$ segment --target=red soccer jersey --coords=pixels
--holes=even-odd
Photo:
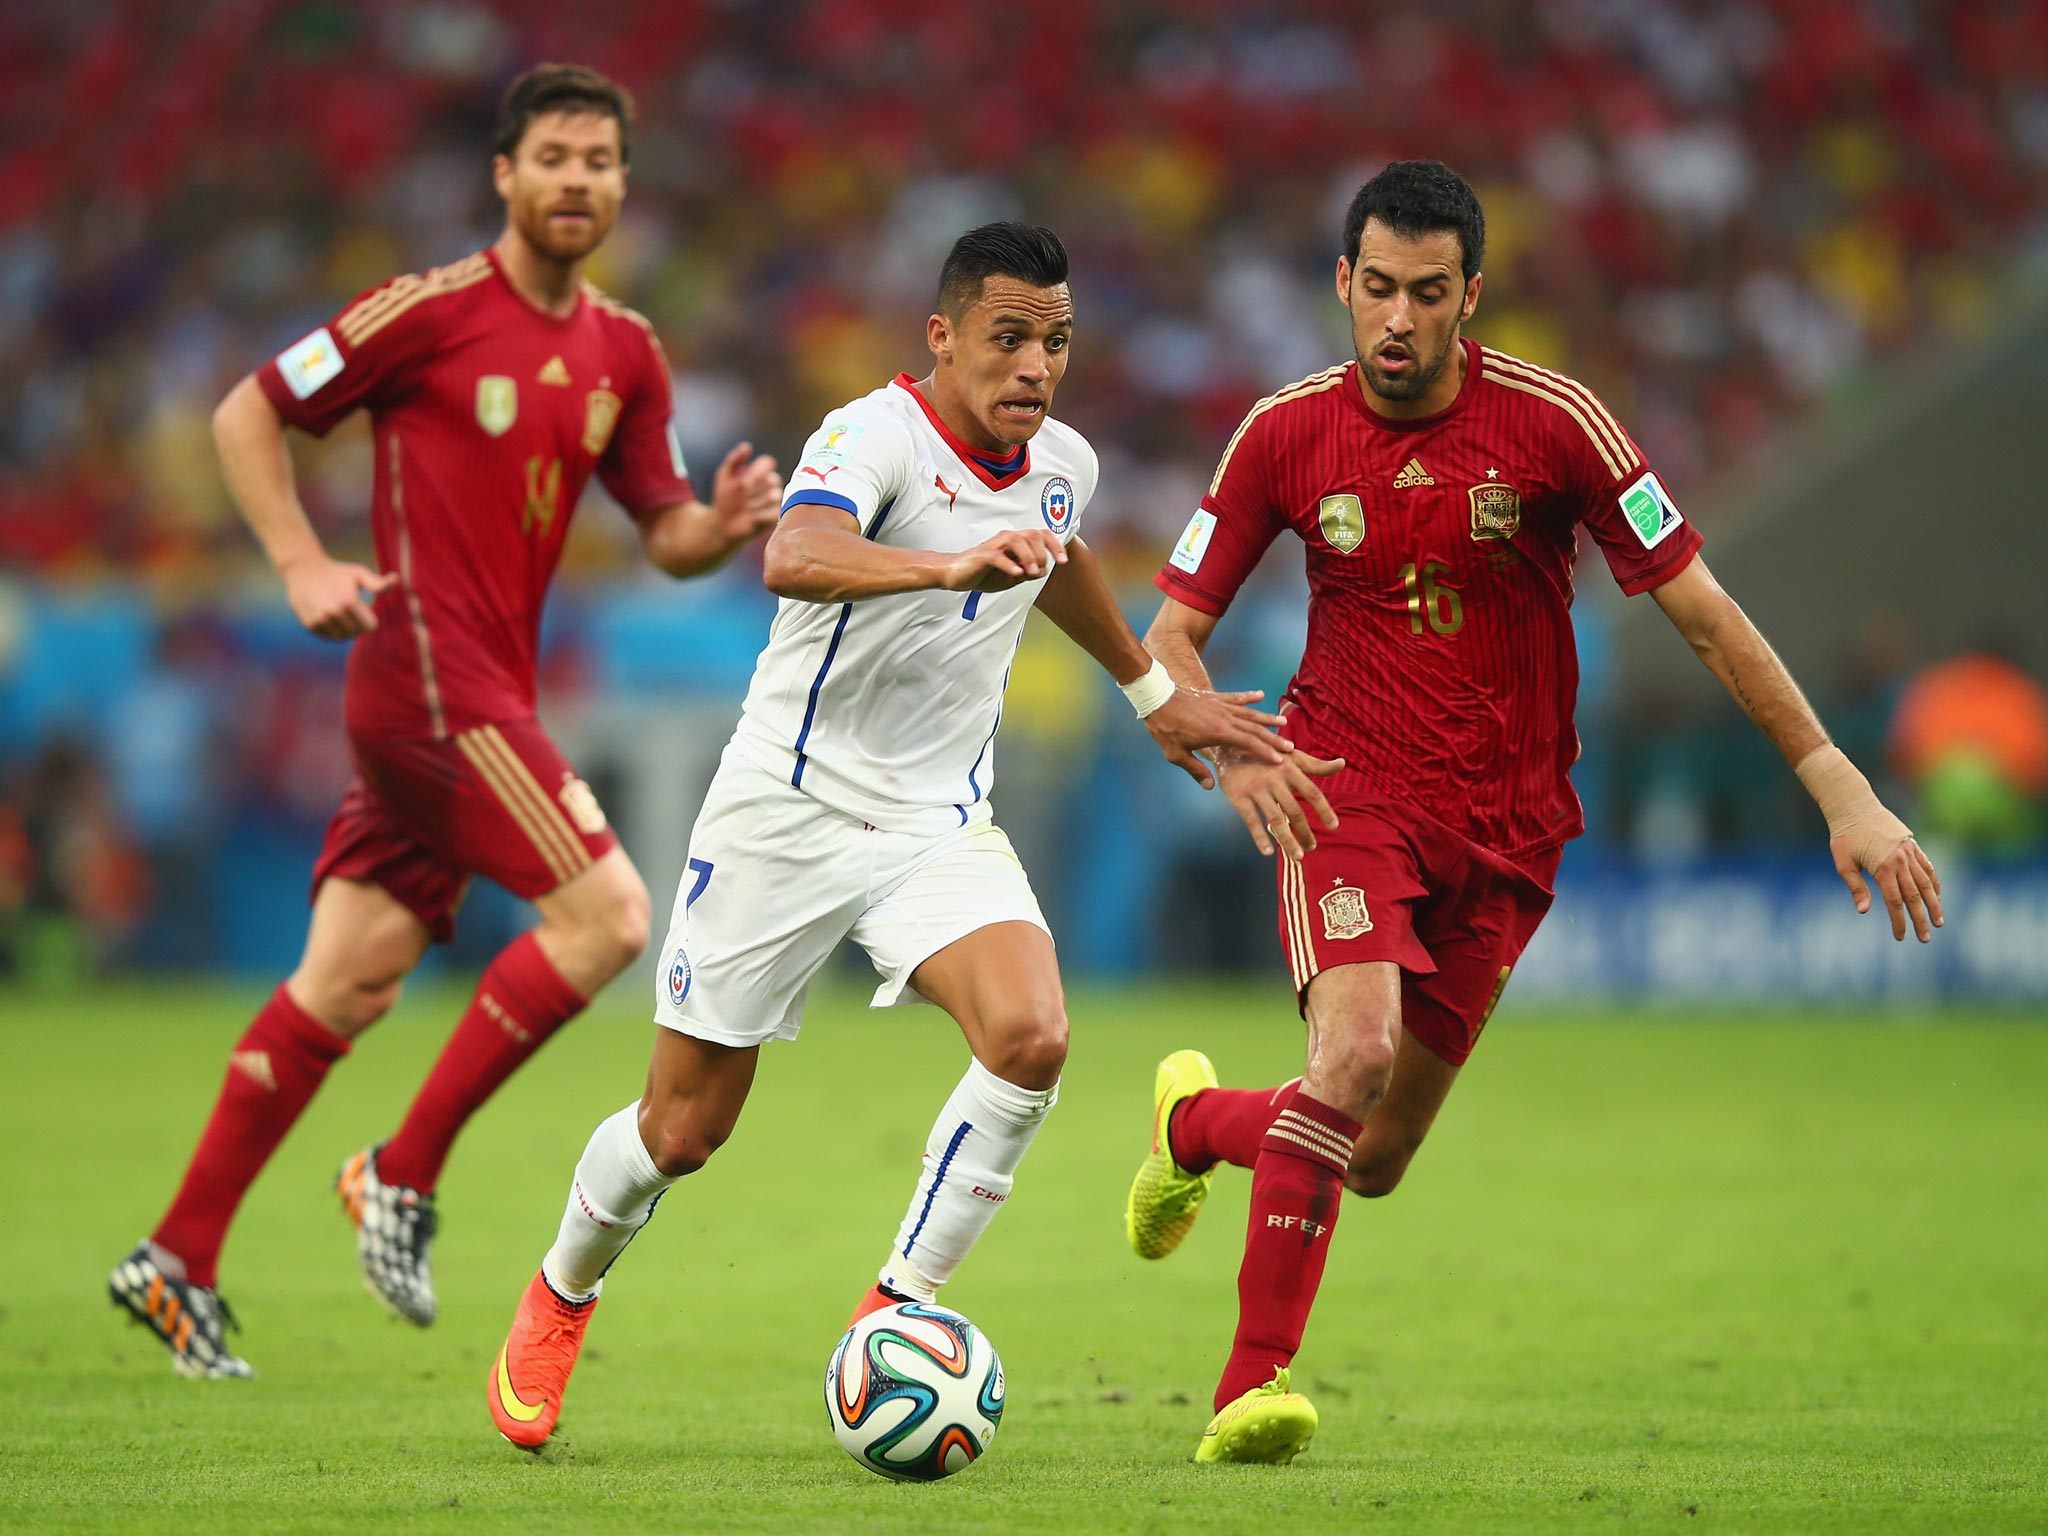
[[[587,285],[569,317],[550,317],[516,294],[489,250],[422,275],[401,276],[360,296],[331,321],[259,369],[258,381],[284,421],[320,436],[359,406],[371,409],[376,454],[372,519],[378,564],[401,578],[376,601],[377,630],[351,643],[346,691],[348,728],[362,734],[446,736],[468,727],[533,713],[539,615],[572,515],[592,470],[636,518],[693,497],[670,426],[672,400],[669,373],[647,321]]]
[[[1702,544],[1626,433],[1583,385],[1466,340],[1467,379],[1451,406],[1428,418],[1400,422],[1379,415],[1364,400],[1355,362],[1327,370],[1258,402],[1228,444],[1207,496],[1156,583],[1168,596],[1219,617],[1280,529],[1291,528],[1306,544],[1310,602],[1307,648],[1286,695],[1292,740],[1314,755],[1344,757],[1348,770],[1325,784],[1332,797],[1361,792],[1412,806],[1509,860],[1557,847],[1583,830],[1583,814],[1567,775],[1579,752],[1573,717],[1579,671],[1569,617],[1578,525],[1587,527],[1625,593],[1642,593],[1679,573]]]

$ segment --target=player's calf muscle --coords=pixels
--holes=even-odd
[[[1416,1149],[1413,1145],[1370,1147],[1371,1134],[1369,1129],[1346,1172],[1344,1181],[1347,1191],[1368,1198],[1379,1198],[1390,1194],[1398,1187]]]

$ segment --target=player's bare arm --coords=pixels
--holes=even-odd
[[[1782,661],[1736,602],[1718,584],[1697,555],[1683,571],[1652,591],[1662,610],[1748,716],[1790,763],[1826,818],[1834,864],[1861,913],[1870,910],[1871,899],[1861,871],[1868,871],[1885,900],[1895,939],[1904,940],[1908,918],[1922,943],[1943,923],[1939,876],[1907,826],[1881,803],[1864,776],[1834,744]]]
[[[1292,746],[1273,734],[1282,724],[1281,716],[1251,710],[1250,705],[1263,698],[1263,691],[1223,693],[1173,684],[1162,702],[1132,698],[1144,711],[1139,717],[1168,760],[1183,769],[1206,790],[1215,787],[1214,774],[1200,753],[1227,750],[1243,754],[1248,760],[1280,764]],[[1092,552],[1078,536],[1067,545],[1067,562],[1053,572],[1034,605],[1104,668],[1127,693],[1153,670],[1155,659],[1139,642],[1111,593]]]
[[[330,558],[311,526],[298,496],[282,420],[252,375],[242,379],[222,401],[213,416],[213,433],[229,490],[239,510],[283,579],[294,615],[309,632],[326,639],[347,640],[376,629],[377,620],[363,593],[381,593],[397,581],[397,575]]]
[[[1226,748],[1216,755],[1223,790],[1240,815],[1260,853],[1271,857],[1277,847],[1295,861],[1316,845],[1310,812],[1328,829],[1335,830],[1339,821],[1315,779],[1335,774],[1344,767],[1343,759],[1320,759],[1294,748],[1283,762],[1261,761]],[[1206,690],[1212,685],[1201,656],[1217,622],[1215,617],[1175,599],[1165,599],[1145,638],[1145,648],[1165,665],[1178,687]]]
[[[764,583],[776,596],[819,603],[841,603],[915,591],[1002,591],[1040,577],[1067,560],[1066,550],[1057,536],[1042,528],[1005,531],[957,553],[893,548],[862,536],[853,516],[830,507],[807,504],[791,508],[769,539],[764,555]]]
[[[694,499],[671,506],[645,519],[641,527],[642,544],[652,565],[678,579],[706,573],[725,563],[735,552],[774,526],[784,487],[773,456],[753,454],[752,443],[742,442],[728,452],[715,474],[710,502]]]

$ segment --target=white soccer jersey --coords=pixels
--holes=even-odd
[[[934,831],[987,818],[995,747],[1009,667],[1043,578],[998,593],[916,592],[831,605],[783,599],[754,674],[733,742],[750,760],[837,810],[890,830]],[[905,548],[957,553],[1005,530],[1044,527],[1070,542],[1098,480],[1097,456],[1079,433],[1051,418],[1008,462],[977,454],[948,430],[907,373],[829,416],[806,444],[783,506],[828,505],[852,514],[866,538]]]

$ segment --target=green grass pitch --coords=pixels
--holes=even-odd
[[[947,1485],[898,1487],[861,1472],[829,1439],[820,1396],[824,1359],[895,1228],[930,1118],[965,1060],[956,1035],[931,1009],[870,1016],[847,991],[818,1001],[799,1045],[770,1047],[748,1116],[722,1157],[675,1192],[614,1274],[552,1455],[534,1460],[495,1436],[481,1390],[516,1297],[552,1235],[569,1173],[592,1124],[636,1094],[652,1029],[628,987],[557,1041],[472,1124],[442,1187],[441,1322],[425,1333],[388,1320],[363,1293],[328,1183],[341,1157],[392,1127],[463,998],[420,990],[344,1064],[248,1198],[223,1271],[259,1381],[191,1384],[105,1301],[104,1275],[166,1201],[257,990],[135,988],[59,998],[0,995],[0,1223],[8,1254],[0,1306],[0,1529],[25,1531],[652,1532],[1695,1532],[2048,1531],[2048,1029],[1997,1017],[1546,1017],[1508,1002],[1400,1193],[1348,1204],[1297,1374],[1324,1414],[1313,1448],[1294,1467],[1197,1469],[1189,1461],[1231,1326],[1247,1178],[1230,1174],[1179,1256],[1144,1266],[1123,1245],[1120,1202],[1146,1135],[1151,1063],[1175,1045],[1204,1045],[1229,1081],[1276,1081],[1299,1070],[1299,1029],[1271,985],[1077,992],[1065,1094],[993,1232],[945,1296],[990,1332],[1009,1370],[1009,1410],[990,1456]]]

